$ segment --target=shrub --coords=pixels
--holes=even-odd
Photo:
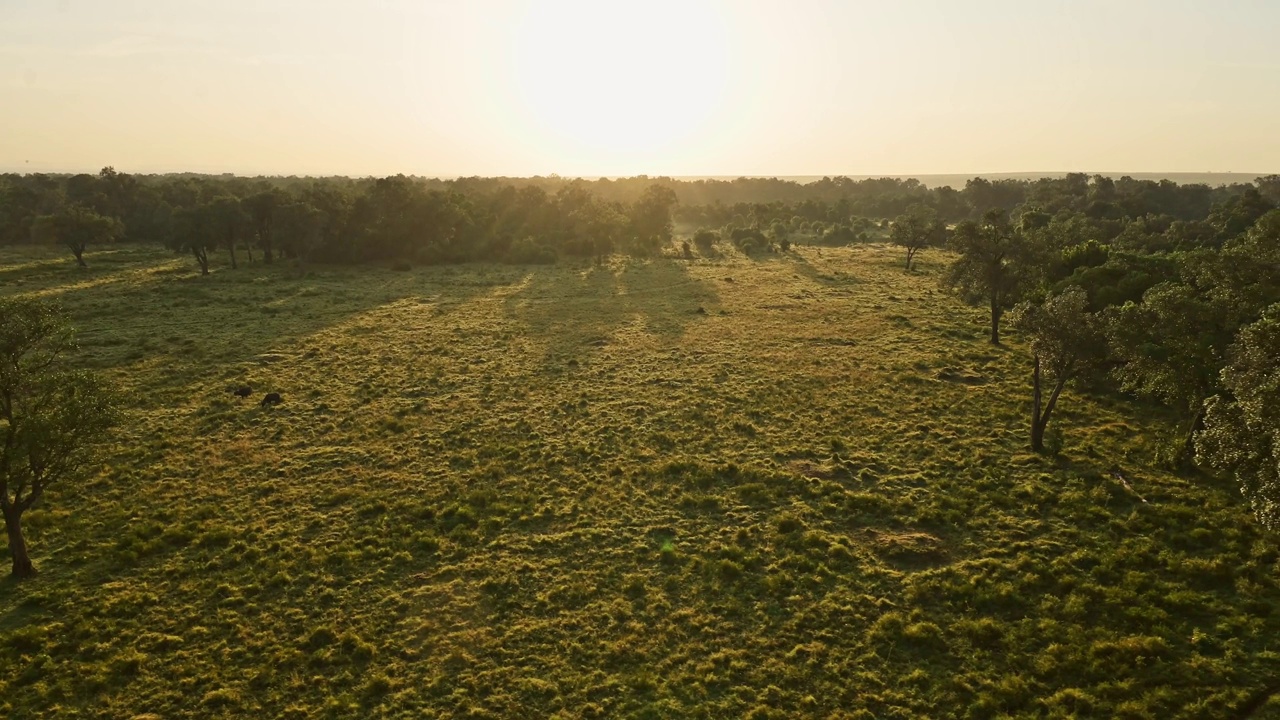
[[[554,264],[557,260],[557,255],[554,249],[540,244],[530,236],[513,242],[507,254],[507,262],[513,264]]]
[[[732,231],[732,242],[739,250],[748,255],[768,247],[769,241],[757,228],[737,228]]]
[[[711,255],[714,251],[714,246],[720,235],[714,231],[703,229],[699,229],[693,237],[693,243],[699,253],[705,256]]]

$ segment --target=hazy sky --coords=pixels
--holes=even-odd
[[[0,0],[0,170],[93,170],[109,164],[128,172],[183,170],[271,174],[575,175],[774,175],[957,173],[1025,171],[1280,171],[1280,1],[1049,0],[640,0]]]

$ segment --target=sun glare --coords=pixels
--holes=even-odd
[[[532,4],[518,26],[513,58],[516,106],[514,120],[532,135],[529,140],[543,145],[567,170],[584,174],[630,174],[668,165],[710,128],[724,106],[730,51],[722,10],[714,0],[666,0],[621,4],[581,0],[556,0]]]

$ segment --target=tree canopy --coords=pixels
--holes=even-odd
[[[93,444],[118,418],[111,394],[98,377],[72,366],[73,336],[65,318],[56,308],[31,299],[0,299],[0,507],[7,531],[15,576],[26,577],[36,574],[21,529],[22,514],[44,498],[46,490],[55,484],[76,479],[83,474]]]

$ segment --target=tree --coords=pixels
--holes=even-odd
[[[299,202],[282,205],[275,209],[274,214],[273,231],[280,242],[281,249],[289,257],[295,258],[300,266],[305,266],[315,248],[319,246],[322,239],[326,221],[325,214],[308,203]]]
[[[249,217],[243,208],[239,199],[229,195],[224,195],[216,198],[209,204],[207,217],[215,231],[215,237],[229,250],[232,270],[238,268],[235,250],[237,241],[245,235],[248,229]]]
[[[69,205],[52,214],[35,217],[32,226],[33,241],[41,242],[52,242],[66,245],[72,252],[80,268],[88,268],[83,256],[89,244],[96,244],[114,241],[122,234],[122,228],[118,220],[101,215],[86,207],[78,205]]]
[[[950,239],[950,246],[959,256],[953,263],[943,280],[945,285],[958,290],[968,302],[983,300],[989,303],[991,328],[990,343],[999,345],[999,324],[1004,311],[1012,305],[1017,295],[1020,281],[1031,255],[1030,247],[1023,235],[1012,227],[1002,211],[994,210],[986,214],[981,223],[966,221],[956,227]]]
[[[906,249],[906,268],[909,272],[912,268],[914,257],[921,250],[940,243],[945,237],[946,228],[944,223],[939,220],[935,211],[927,206],[916,204],[909,207],[906,213],[897,217],[893,223],[890,235],[891,242]]]
[[[631,208],[632,233],[643,251],[655,250],[672,239],[673,227],[671,214],[678,201],[675,192],[666,186],[654,184],[647,187]]]
[[[1185,284],[1166,282],[1153,287],[1144,294],[1141,303],[1132,302],[1106,310],[1106,328],[1111,356],[1120,363],[1112,371],[1124,390],[1162,402],[1180,412],[1185,422],[1184,439],[1173,460],[1175,464],[1182,464],[1194,456],[1194,435],[1201,427],[1206,399],[1220,390],[1220,372],[1239,324],[1226,304]]]
[[[51,306],[31,299],[0,299],[0,511],[3,515],[13,562],[12,575],[22,578],[35,575],[21,527],[22,514],[43,498],[48,487],[78,477],[92,457],[91,444],[116,421],[117,413],[110,394],[94,375],[68,368],[68,355],[75,349],[70,328],[64,316]]]
[[[1225,391],[1207,401],[1203,429],[1196,438],[1197,459],[1206,465],[1234,475],[1260,522],[1270,530],[1280,529],[1280,408],[1274,400],[1280,396],[1280,303],[1270,307],[1260,320],[1244,328],[1232,348],[1231,361],[1222,371],[1222,381]]]
[[[1015,328],[1028,335],[1034,359],[1031,446],[1034,451],[1043,453],[1045,432],[1062,391],[1067,383],[1096,358],[1103,339],[1095,316],[1088,312],[1088,298],[1083,289],[1073,286],[1039,304],[1023,303],[1015,309],[1012,320]],[[1045,384],[1052,385],[1047,401],[1043,399],[1042,389]]]
[[[210,208],[206,205],[189,208],[183,208],[173,214],[167,245],[176,252],[190,252],[197,261],[202,276],[209,275],[209,252],[217,248],[218,242],[210,216]]]
[[[277,211],[280,207],[289,203],[289,198],[285,193],[277,189],[273,188],[255,194],[245,199],[244,204],[250,219],[256,232],[258,243],[262,250],[264,261],[269,264],[273,262],[274,256],[273,247],[276,218]]]

